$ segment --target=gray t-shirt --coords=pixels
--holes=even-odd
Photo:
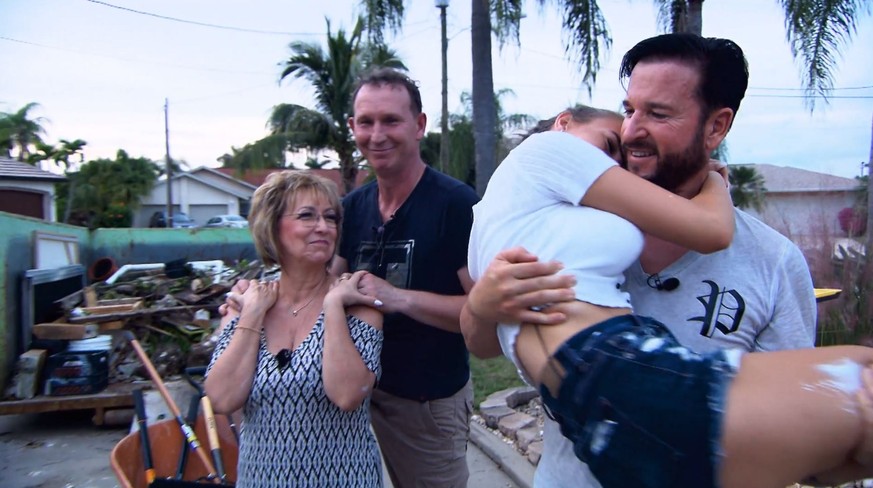
[[[706,256],[690,251],[656,275],[662,284],[669,278],[679,279],[679,285],[671,291],[656,289],[654,278],[644,272],[638,262],[626,271],[625,287],[630,293],[635,313],[652,317],[664,323],[682,344],[698,352],[706,352],[720,348],[737,348],[747,351],[770,351],[814,346],[816,322],[816,305],[811,277],[804,256],[791,241],[748,214],[737,209],[734,240],[729,248]],[[576,458],[570,441],[563,437],[556,423],[546,418],[543,453],[535,474],[534,488],[576,487],[591,488],[600,486],[585,464]]]

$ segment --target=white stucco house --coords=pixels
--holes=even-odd
[[[35,166],[4,157],[0,157],[0,211],[23,215],[53,222],[57,222],[57,215],[55,203],[55,184],[68,179],[64,176],[45,171]]]
[[[790,167],[784,167],[766,164],[750,165],[763,177],[766,190],[763,207],[760,212],[750,209],[745,210],[788,237],[806,251],[819,248],[824,244],[848,237],[839,225],[838,214],[843,208],[855,206],[858,196],[859,180]]]
[[[173,206],[173,212],[185,212],[199,226],[215,215],[230,214],[247,215],[249,202],[256,187],[244,181],[238,180],[213,169],[205,167],[172,176],[170,183],[171,199]],[[141,206],[134,216],[133,227],[147,227],[152,214],[157,211],[165,211],[168,199],[167,190],[167,179],[157,181],[151,192],[141,200]]]

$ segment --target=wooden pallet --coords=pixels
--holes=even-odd
[[[142,388],[142,384],[136,385],[132,383],[116,383],[110,385],[104,390],[98,393],[85,395],[53,396],[39,395],[30,399],[4,401],[0,402],[0,415],[40,413],[70,410],[95,409],[95,414],[92,420],[94,424],[99,426],[104,424],[104,415],[107,409],[122,408],[133,408],[132,390],[138,387]]]

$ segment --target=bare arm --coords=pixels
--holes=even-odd
[[[364,304],[373,305],[373,298],[358,291],[358,283],[366,271],[360,271],[348,278],[340,279],[326,295],[324,301],[324,320],[325,332],[322,374],[326,393],[329,399],[341,409],[347,411],[355,410],[371,392],[376,380],[375,374],[367,368],[350,334],[346,316],[346,310],[363,321],[378,329],[382,328],[382,313],[368,306],[355,306]]]
[[[401,313],[410,317],[415,320],[446,331],[458,333],[460,329],[458,322],[462,307],[466,301],[466,295],[451,296],[422,291],[402,289],[393,286],[386,281],[368,273],[360,280],[359,290],[366,295],[377,298],[384,304],[379,309],[384,313]],[[466,267],[457,271],[463,290],[468,291],[473,286]],[[336,257],[330,273],[337,275],[347,271],[348,267],[345,259]]]
[[[230,343],[213,365],[203,385],[215,411],[219,413],[231,413],[243,407],[250,393],[256,368],[261,336],[262,325],[266,312],[274,305],[278,292],[278,281],[248,286],[241,298],[242,306],[238,322],[231,338]],[[222,318],[222,329],[232,319],[235,314],[229,313]]]
[[[607,169],[589,188],[580,204],[613,213],[629,220],[644,232],[702,253],[714,252],[729,247],[734,231],[734,212],[729,192],[721,175],[713,172],[709,173],[698,195],[689,200],[669,192],[618,167]]]
[[[575,283],[573,276],[556,274],[563,266],[557,262],[539,262],[538,258],[519,246],[499,252],[485,272],[469,292],[468,299],[461,313],[461,329],[469,351],[481,359],[501,355],[501,350],[496,332],[497,322],[514,323],[555,324],[563,322],[566,318],[563,314],[534,311],[530,307],[574,299],[572,287]]]

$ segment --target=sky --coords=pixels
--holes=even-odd
[[[305,81],[289,78],[280,83],[281,63],[290,56],[289,42],[302,41],[325,45],[328,18],[333,32],[352,29],[359,2],[354,0],[21,0],[0,0],[0,112],[13,112],[33,101],[41,106],[32,114],[45,118],[46,141],[84,139],[86,160],[110,157],[123,148],[129,155],[163,161],[168,144],[171,158],[184,160],[190,168],[219,166],[218,157],[266,135],[265,123],[274,105],[294,102],[314,109],[312,92]],[[860,16],[857,33],[838,59],[834,75],[834,96],[827,105],[819,100],[812,114],[803,102],[798,64],[793,61],[785,37],[783,15],[776,0],[707,0],[703,5],[703,35],[734,39],[744,50],[749,63],[750,86],[728,138],[729,163],[789,166],[847,177],[857,177],[870,157],[873,109],[873,15]],[[493,57],[495,90],[512,89],[501,101],[506,112],[546,118],[577,102],[618,110],[625,93],[617,77],[621,56],[639,40],[658,34],[654,2],[643,0],[599,0],[614,41],[590,97],[578,68],[565,58],[560,18],[551,10],[542,11],[531,0],[527,1],[520,31],[520,45],[494,46]],[[408,1],[402,32],[386,38],[420,83],[429,131],[438,131],[441,102],[440,13],[431,0]],[[448,111],[461,112],[460,93],[471,90],[470,1],[453,0],[447,9],[448,65]]]

